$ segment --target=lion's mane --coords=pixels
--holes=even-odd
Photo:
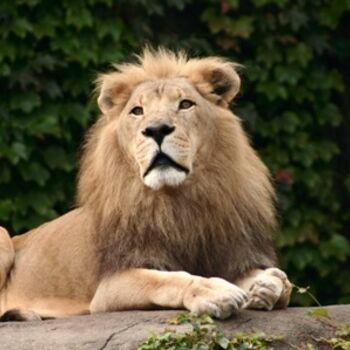
[[[121,109],[137,85],[148,80],[190,76],[194,87],[211,102],[212,111],[219,116],[216,120],[215,139],[212,143],[216,148],[204,159],[196,159],[196,170],[188,181],[177,188],[167,188],[160,191],[153,191],[144,185],[137,174],[132,163],[120,146],[118,139],[110,137],[108,117],[103,116],[97,121],[88,134],[83,152],[78,182],[78,205],[88,210],[93,219],[96,232],[95,244],[101,272],[106,273],[130,267],[144,267],[168,270],[183,270],[203,276],[219,276],[233,281],[252,269],[276,265],[272,239],[275,226],[274,193],[267,170],[250,145],[238,119],[228,108],[217,103],[207,91],[207,86],[196,78],[196,73],[203,65],[207,68],[219,62],[223,65],[231,65],[217,58],[205,59],[188,59],[182,54],[178,55],[161,50],[156,52],[146,51],[137,63],[117,66],[115,71],[101,76],[98,82],[98,93],[103,89],[102,83],[118,81],[118,101]]]

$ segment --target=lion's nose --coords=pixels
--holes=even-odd
[[[175,130],[175,126],[170,126],[166,124],[161,124],[157,125],[153,125],[146,128],[141,132],[147,137],[152,137],[157,143],[160,146],[166,136],[170,134]]]

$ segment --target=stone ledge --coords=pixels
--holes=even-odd
[[[0,349],[13,350],[31,349],[40,350],[59,350],[63,349],[96,350],[100,349],[107,350],[115,349],[126,350],[136,349],[138,345],[150,335],[156,333],[160,333],[166,329],[175,329],[180,332],[185,330],[189,327],[184,325],[176,326],[171,326],[166,322],[177,315],[178,311],[130,311],[124,312],[109,313],[90,316],[78,316],[65,319],[29,322],[0,323]],[[326,307],[330,317],[315,317],[308,315],[309,311],[316,308],[302,308],[296,307],[268,312],[247,310],[241,311],[228,320],[217,322],[219,328],[229,335],[241,332],[253,332],[260,331],[269,335],[284,336],[284,342],[277,344],[275,349],[287,349],[298,348],[301,344],[316,338],[332,336],[337,326],[344,324],[350,324],[350,305],[336,305]]]

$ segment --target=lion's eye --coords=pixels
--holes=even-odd
[[[188,109],[194,105],[196,104],[192,101],[187,99],[185,99],[181,101],[179,105],[179,109]]]
[[[133,109],[131,109],[130,113],[135,115],[138,116],[143,115],[144,112],[142,107],[138,106],[134,107]]]

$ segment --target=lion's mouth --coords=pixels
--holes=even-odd
[[[153,159],[150,165],[142,177],[146,177],[150,172],[151,171],[156,168],[166,168],[171,167],[176,169],[176,170],[185,172],[187,174],[189,173],[189,169],[179,164],[163,152],[159,152]]]

